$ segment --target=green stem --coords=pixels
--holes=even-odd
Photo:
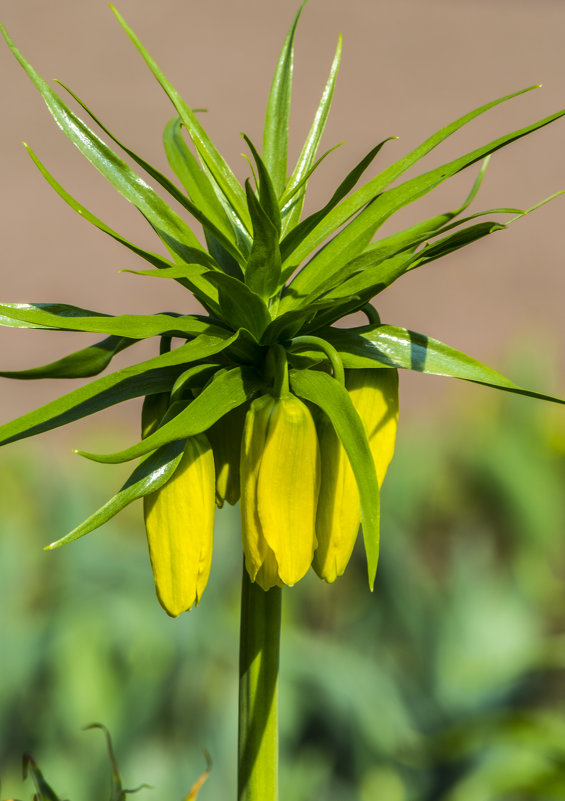
[[[340,357],[336,349],[327,341],[319,337],[308,335],[294,337],[290,341],[291,347],[295,349],[315,348],[323,351],[328,358],[332,368],[333,376],[343,387],[345,383],[344,368]]]
[[[240,646],[239,722],[238,747],[238,801],[278,801],[278,683],[281,604],[281,589],[277,587],[265,592],[256,584],[251,582],[244,566],[242,584]]]

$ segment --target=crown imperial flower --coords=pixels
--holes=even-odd
[[[303,215],[306,188],[320,161],[332,151],[317,157],[334,91],[341,55],[339,39],[323,95],[295,167],[288,169],[288,134],[295,34],[303,2],[283,45],[269,94],[261,152],[245,135],[253,175],[242,187],[204,129],[196,112],[183,100],[119,13],[113,12],[175,109],[164,129],[164,149],[176,183],[119,140],[70,88],[60,85],[104,133],[99,137],[35,70],[1,27],[8,46],[40,93],[59,128],[103,176],[144,215],[161,244],[159,254],[139,247],[92,213],[62,187],[29,147],[30,157],[56,193],[84,219],[147,262],[137,275],[175,280],[182,292],[190,291],[202,307],[202,314],[111,315],[60,303],[0,303],[0,325],[96,334],[95,342],[50,364],[0,374],[13,379],[92,377],[89,383],[0,427],[0,445],[55,428],[131,398],[146,398],[142,440],[113,454],[78,453],[105,464],[139,460],[129,479],[108,502],[50,548],[71,542],[105,523],[133,500],[144,498],[149,548],[160,602],[172,616],[200,601],[210,569],[214,504],[241,502],[245,560],[250,577],[263,589],[297,582],[311,566],[328,582],[345,571],[361,521],[370,587],[374,583],[379,547],[379,490],[393,452],[398,413],[397,372],[403,369],[451,377],[561,403],[559,399],[524,389],[482,363],[434,339],[394,324],[382,324],[372,305],[383,290],[410,272],[501,230],[544,203],[525,210],[503,208],[465,214],[479,190],[491,154],[564,116],[564,109],[408,179],[403,174],[474,118],[530,89],[493,100],[446,125],[410,152],[359,184],[393,136],[380,142],[343,178],[323,207]],[[380,229],[396,212],[475,163],[480,167],[467,197],[459,206],[379,239]],[[159,355],[101,376],[115,355],[147,338],[159,339]],[[346,328],[336,323],[363,309],[369,324]],[[201,239],[193,232],[193,221],[202,227]]]

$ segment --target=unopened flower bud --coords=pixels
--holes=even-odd
[[[183,455],[173,476],[162,488],[144,498],[144,509],[147,537],[157,596],[161,605],[170,616],[175,617],[199,603],[207,583],[211,565],[213,538],[215,482],[214,458],[211,447],[205,435],[197,435],[187,439]]]
[[[344,572],[350,558],[357,536],[361,521],[360,501],[357,486],[349,460],[328,418],[324,415],[318,422],[322,470],[322,476],[316,523],[318,546],[314,556],[313,566],[319,577],[331,583]],[[346,386],[354,406],[364,424],[380,487],[393,455],[398,419],[398,375],[395,369],[383,368],[379,369],[359,369],[346,371]]]
[[[218,420],[206,433],[213,450],[216,472],[216,504],[221,509],[225,501],[234,506],[240,498],[240,459],[243,428],[247,407],[246,403],[229,412]]]
[[[243,545],[247,572],[265,591],[274,586],[293,585],[304,576],[310,566],[316,545],[315,522],[320,479],[320,457],[315,425],[311,413],[305,404],[293,395],[287,394],[279,398],[267,394],[252,402],[245,421],[241,459],[241,504]]]

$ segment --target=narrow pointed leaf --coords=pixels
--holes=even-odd
[[[177,439],[183,439],[204,432],[231,410],[240,406],[255,394],[262,386],[256,372],[249,368],[236,367],[230,370],[218,372],[204,389],[184,410],[134,446],[112,454],[96,454],[76,451],[81,455],[94,461],[105,463],[120,463],[140,457],[151,451]]]
[[[232,215],[228,217],[215,191],[213,183],[201,166],[186,143],[182,135],[182,120],[177,116],[166,125],[163,136],[164,149],[171,168],[193,201],[219,229],[226,233],[231,230],[234,237],[233,241],[236,246],[241,247],[242,239],[245,244],[247,251],[249,246],[249,235],[239,220]]]
[[[218,287],[219,304],[223,318],[234,330],[247,329],[257,340],[272,320],[267,307],[261,296],[250,287],[238,280],[224,274],[214,273],[208,279]]]
[[[361,307],[407,272],[428,263],[468,245],[497,231],[503,230],[507,227],[499,222],[490,221],[469,226],[413,254],[408,250],[381,262],[377,252],[372,253],[374,264],[364,254],[345,267],[331,283],[337,285],[324,295],[324,300],[333,299],[337,301],[357,296]],[[362,263],[362,268],[346,280],[347,271],[359,266]]]
[[[100,230],[107,234],[125,246],[132,251],[157,267],[167,266],[172,263],[157,254],[146,251],[130,242],[123,237],[90,212],[64,189],[47,169],[34,152],[28,145],[24,143],[26,150],[41,173],[48,182],[62,199],[82,217]]]
[[[266,300],[276,293],[279,287],[281,266],[280,250],[278,241],[279,237],[277,229],[255,196],[248,181],[246,184],[247,198],[253,225],[253,242],[245,270],[245,282],[250,289]]]
[[[133,501],[157,490],[165,484],[173,475],[182,457],[184,445],[184,440],[177,440],[162,447],[142,459],[131,475],[122,487],[110,500],[78,526],[63,537],[47,546],[46,550],[51,550],[71,542],[100,527]]]
[[[97,379],[12,421],[0,426],[0,445],[45,432],[82,418],[132,398],[169,391],[180,374],[192,363],[220,352],[236,339],[236,335],[226,340],[204,335],[169,352]]]
[[[295,278],[291,285],[298,298],[322,286],[330,273],[337,272],[343,265],[346,251],[352,258],[360,254],[380,226],[393,214],[401,208],[425,195],[445,180],[486,156],[537,129],[549,124],[565,114],[565,109],[531,125],[499,138],[486,145],[463,156],[380,194],[325,246],[314,257]]]
[[[249,219],[245,203],[245,197],[241,187],[228,165],[216,149],[192,110],[164,75],[148,52],[143,46],[138,38],[115,7],[110,4],[110,8],[146,63],[149,68],[174,105],[198,152],[219,187],[245,227],[249,230]]]
[[[64,304],[36,303],[38,304],[0,304],[0,325],[15,327],[25,327],[109,334],[115,336],[126,336],[132,339],[141,339],[156,336],[168,335],[173,336],[197,336],[204,334],[221,339],[227,339],[232,335],[227,330],[198,317],[188,315],[184,316],[168,314],[144,315],[128,315],[110,316]]]
[[[181,256],[187,247],[202,250],[202,246],[189,228],[178,215],[173,212],[148,184],[144,181],[74,114],[27,61],[13,43],[4,27],[0,25],[0,29],[13,53],[41,94],[48,108],[56,122],[70,140],[81,152],[124,197],[139,209],[151,223],[165,244],[171,251]]]
[[[23,773],[24,779],[27,778],[28,770],[31,769],[32,778],[38,794],[33,797],[39,801],[62,801],[60,799],[46,781],[41,771],[36,763],[29,754],[25,754],[23,760]]]
[[[184,194],[162,173],[129,148],[114,135],[82,100],[68,87],[62,81],[57,81],[81,106],[101,129],[125,152],[155,180],[207,230],[210,230],[234,258],[240,263],[243,259],[242,255],[239,251],[233,236],[233,232],[224,215],[225,224],[217,226],[214,220],[209,218],[205,211]]]
[[[362,422],[345,388],[326,373],[310,370],[295,370],[290,373],[291,389],[300,397],[318,406],[329,418],[348,456],[359,491],[361,506],[363,532],[368,571],[369,585],[373,590],[379,554],[379,529],[380,512],[379,489],[375,468],[365,430]]]
[[[308,178],[312,169],[329,113],[340,63],[342,48],[342,38],[340,34],[328,78],[313,122],[291,177],[281,198],[281,205],[285,202],[285,198],[291,196],[297,187],[301,185],[300,195],[284,221],[283,228],[284,234],[294,228],[301,216]]]
[[[353,168],[339,185],[330,199],[323,208],[306,218],[290,231],[281,243],[281,256],[283,260],[283,280],[287,280],[303,259],[311,252],[310,248],[304,253],[300,246],[308,237],[310,233],[352,189],[369,166],[386,142],[390,141],[392,137],[382,141],[376,146]]]
[[[250,150],[257,169],[258,184],[259,202],[263,210],[277,230],[277,234],[280,235],[281,226],[280,209],[275,190],[270,175],[257,151],[255,147],[247,135],[243,133],[243,137]]]
[[[47,378],[51,379],[60,378],[69,378],[73,379],[89,377],[99,374],[109,365],[113,357],[118,353],[134,344],[138,340],[121,337],[111,336],[93,345],[77,351],[49,364],[38,367],[15,371],[0,371],[0,377],[23,380]]]
[[[276,67],[268,99],[264,126],[263,141],[263,158],[269,172],[272,177],[275,190],[279,197],[282,193],[287,181],[288,137],[292,82],[294,41],[297,25],[306,1],[301,4],[283,44]]]
[[[324,218],[304,240],[293,257],[296,265],[305,259],[315,248],[329,237],[340,227],[401,175],[455,132],[480,115],[500,104],[539,87],[532,86],[525,89],[497,99],[479,107],[459,118],[434,134],[407,155],[391,165],[347,198]]]
[[[375,366],[375,362],[388,366],[403,368],[425,373],[456,378],[486,385],[494,388],[553,402],[565,405],[565,400],[523,388],[479,361],[439,341],[416,332],[390,325],[382,325],[377,327],[365,326],[347,331],[334,328],[324,330],[324,334],[339,352],[345,367],[359,368]]]

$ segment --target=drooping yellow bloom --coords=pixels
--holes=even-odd
[[[240,498],[240,459],[242,435],[247,405],[242,405],[223,416],[208,430],[207,435],[213,449],[216,474],[216,504],[221,509],[225,501],[234,506]]]
[[[315,425],[311,414],[306,405],[293,395],[288,394],[278,398],[266,394],[252,402],[245,421],[241,459],[241,479],[242,493],[241,504],[243,545],[247,572],[265,591],[274,586],[293,585],[304,576],[310,566],[316,545],[315,522],[320,480],[320,457]]]
[[[321,454],[322,476],[316,523],[318,546],[314,556],[313,566],[318,576],[331,583],[344,572],[354,547],[361,521],[360,499],[354,475],[345,451],[329,419],[324,416],[320,421],[318,427]],[[393,455],[398,419],[398,375],[396,369],[352,369],[346,372],[346,386],[356,410],[364,423],[380,487]]]
[[[170,616],[175,617],[199,603],[207,583],[211,565],[213,538],[215,483],[214,461],[212,449],[205,435],[198,435],[187,439],[182,458],[172,478],[160,489],[144,498],[144,509],[147,537],[157,596],[161,605]]]

